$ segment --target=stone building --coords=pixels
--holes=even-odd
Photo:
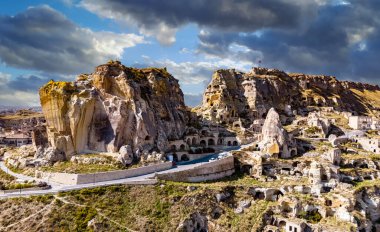
[[[13,133],[15,134],[0,135],[0,143],[2,143],[9,146],[20,146],[30,144],[32,143],[32,139],[31,136],[25,134],[19,133]]]
[[[308,126],[313,127],[319,128],[319,129],[325,137],[328,133],[331,125],[331,123],[330,119],[324,118],[321,116],[320,112],[313,112],[309,114],[307,122]]]
[[[352,129],[359,130],[370,130],[371,128],[372,122],[372,118],[367,116],[353,116],[349,117],[349,125]]]
[[[358,138],[357,141],[362,147],[364,150],[375,153],[380,154],[380,142],[379,138],[371,138],[361,137],[363,138]]]

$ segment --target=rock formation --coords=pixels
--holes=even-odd
[[[283,158],[288,158],[296,154],[296,150],[294,147],[292,150],[292,143],[287,133],[283,128],[280,119],[279,115],[274,108],[271,108],[268,113],[262,129],[262,135],[263,139],[260,141],[259,146],[264,153],[271,155],[276,155]]]
[[[308,107],[332,107],[336,110],[341,111],[349,111],[364,114],[368,114],[380,107],[380,86],[344,81],[338,81],[335,77],[329,76],[286,73],[280,70],[263,68],[255,68],[250,72],[246,73],[235,71],[234,69],[226,70],[219,70],[214,73],[211,81],[204,93],[202,105],[196,110],[206,119],[223,124],[229,124],[235,122],[240,118],[245,120],[245,123],[251,123],[255,119],[264,119],[269,109],[273,107],[281,114],[290,115],[294,112],[301,113]]]
[[[57,82],[51,81],[42,87],[39,91],[42,109],[46,119],[49,145],[69,159],[73,155],[89,151],[108,152],[118,152],[123,145],[130,145],[133,151],[157,149],[161,151],[166,149],[168,139],[177,139],[183,136],[188,115],[184,103],[183,94],[176,79],[164,69],[149,68],[145,69],[137,69],[125,67],[119,62],[111,62],[96,67],[95,72],[91,74],[82,74],[73,82]]]

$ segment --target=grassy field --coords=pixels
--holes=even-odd
[[[50,172],[56,172],[75,173],[92,173],[110,171],[126,169],[124,166],[116,164],[88,164],[76,163],[68,161],[63,161],[65,162],[58,162],[56,163],[52,166],[47,166],[41,167],[42,172],[43,171]]]
[[[8,174],[2,170],[0,170],[0,190],[19,189],[27,188],[36,186],[36,183],[30,183],[26,182],[22,183],[16,182],[16,178],[9,174]]]
[[[261,227],[262,216],[273,203],[265,201],[257,201],[242,214],[236,214],[233,210],[239,200],[253,198],[246,194],[247,189],[235,188],[233,197],[227,202],[217,203],[215,196],[220,190],[216,190],[200,187],[193,191],[188,191],[185,186],[172,185],[171,182],[154,186],[121,186],[101,187],[90,189],[85,189],[63,193],[53,196],[9,199],[0,202],[0,231],[11,231],[15,230],[26,231],[93,231],[94,228],[89,226],[91,224],[97,227],[96,231],[175,231],[179,224],[193,213],[198,212],[203,215],[211,215],[211,211],[216,207],[220,207],[223,213],[217,218],[209,218],[210,231],[255,231]]]

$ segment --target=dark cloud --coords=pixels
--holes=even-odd
[[[366,0],[362,1],[342,2],[320,6],[317,17],[303,25],[297,30],[280,30],[275,28],[262,30],[247,34],[225,32],[213,30],[199,34],[200,42],[199,51],[205,53],[223,57],[227,55],[226,48],[235,43],[263,53],[263,65],[283,69],[288,71],[297,72],[332,74],[344,79],[363,80],[373,82],[378,82],[377,74],[380,70],[378,59],[380,52],[380,18],[377,13],[380,9],[380,4],[376,1]]]
[[[26,11],[14,16],[0,16],[0,61],[10,66],[27,69],[32,69],[41,71],[68,74],[90,71],[93,67],[110,59],[120,57],[124,48],[134,46],[135,44],[143,42],[143,38],[132,34],[117,34],[109,32],[94,32],[89,29],[79,27],[69,20],[62,14],[47,6],[28,8]],[[112,40],[117,44],[112,46]]]
[[[273,67],[295,72],[318,73],[335,75],[344,79],[362,80],[376,82],[380,67],[377,62],[380,51],[380,17],[378,13],[380,9],[380,1],[374,0],[312,0],[308,1],[300,0],[270,0],[266,1],[252,0],[199,0],[189,1],[185,0],[161,1],[149,0],[145,1],[121,0],[82,0],[81,5],[100,16],[126,22],[139,28],[141,32],[157,37],[160,42],[169,44],[175,41],[175,31],[185,24],[196,23],[201,30],[199,34],[200,43],[198,53],[205,54],[224,59],[236,60],[236,62],[249,61],[254,65],[261,58],[265,66]],[[247,47],[248,51],[233,51],[232,45]]]
[[[0,105],[27,106],[37,106],[40,104],[39,101],[38,91],[40,87],[47,83],[49,80],[53,79],[65,81],[72,81],[74,78],[74,76],[59,75],[55,74],[55,75],[43,73],[32,75],[27,75],[13,76],[9,74],[3,73],[0,72]]]
[[[16,77],[16,78],[11,80],[8,84],[8,87],[15,90],[28,91],[36,91],[44,84],[45,84],[47,80],[44,80],[46,79],[34,75],[30,75],[30,76],[23,77],[23,76]]]
[[[318,1],[290,0],[268,0],[264,1],[258,0],[173,0],[164,1],[148,0],[143,1],[127,0],[83,0],[81,4],[87,9],[101,16],[133,24],[148,35],[155,35],[160,42],[168,44],[174,41],[173,37],[177,28],[189,23],[196,23],[201,27],[205,27],[217,29],[225,31],[248,32],[264,28],[291,28],[297,26],[304,21],[306,16],[310,17],[315,14],[315,10]]]

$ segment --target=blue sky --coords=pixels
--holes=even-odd
[[[375,0],[353,0],[349,1],[333,0],[273,0],[269,1],[251,0],[197,0],[193,1],[177,0],[158,1],[152,0],[55,0],[51,1],[33,0],[22,0],[18,1],[0,1],[0,105],[39,106],[38,88],[50,79],[59,80],[74,80],[77,74],[91,72],[95,66],[106,62],[110,59],[117,59],[127,66],[144,67],[149,66],[166,67],[179,81],[185,96],[186,103],[193,106],[199,103],[203,90],[210,80],[213,71],[222,68],[235,68],[242,71],[247,71],[261,60],[263,66],[294,72],[335,75],[340,79],[368,82],[378,84],[380,69],[377,61],[380,50],[379,12],[380,2]]]

